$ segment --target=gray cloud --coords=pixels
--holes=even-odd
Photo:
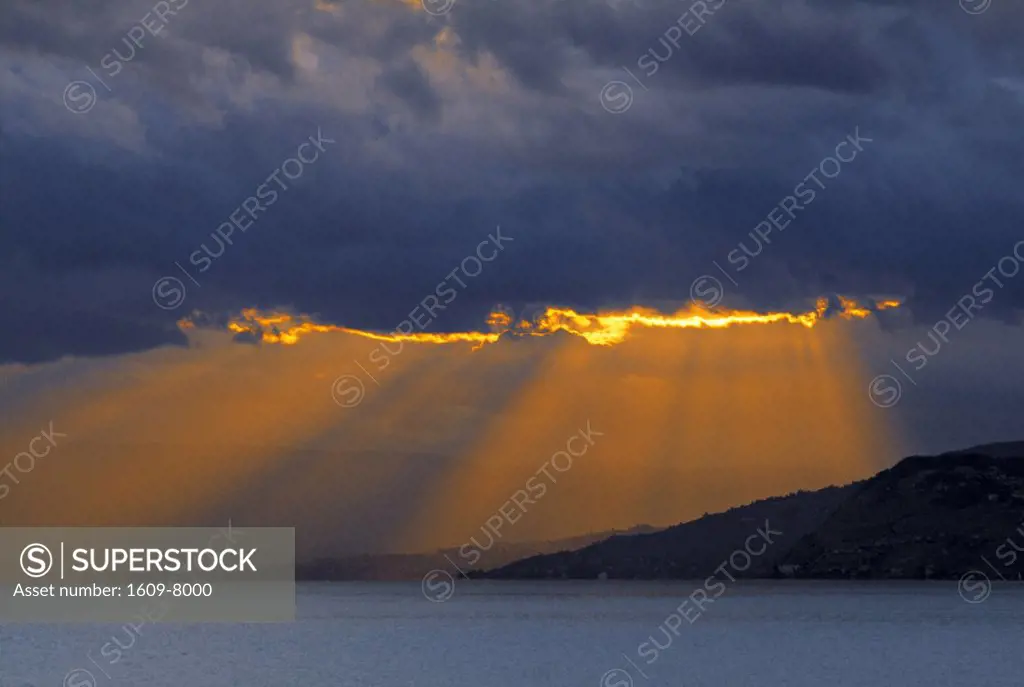
[[[1,307],[34,324],[0,345],[0,361],[40,360],[67,354],[111,353],[182,341],[172,321],[192,308],[220,310],[283,304],[355,326],[392,327],[499,223],[518,241],[436,323],[441,329],[480,324],[481,313],[497,302],[562,302],[582,307],[687,299],[691,281],[729,253],[854,126],[876,140],[748,269],[730,299],[767,307],[834,292],[907,294],[921,319],[947,308],[1019,240],[1024,209],[1017,186],[1024,170],[1024,58],[1017,34],[1024,10],[1004,0],[973,17],[953,2],[783,2],[774,7],[728,0],[694,36],[682,34],[678,48],[659,41],[688,5],[674,2],[499,2],[462,0],[443,18],[397,3],[189,2],[102,87],[92,111],[73,115],[60,101],[66,83],[104,73],[100,61],[153,6],[149,3],[8,1],[0,25],[0,142]],[[197,288],[176,270],[317,126],[338,142],[201,276]],[[152,301],[152,282],[165,274],[180,277],[189,293],[181,311],[161,311]],[[612,78],[632,83],[634,104],[616,116],[602,110],[597,93]],[[1024,303],[1024,279],[1010,283],[984,315],[1006,319]],[[636,63],[651,48],[663,56],[673,52],[649,77]],[[53,313],[76,326],[49,326],[41,313]],[[646,90],[628,78],[623,65],[642,79]]]

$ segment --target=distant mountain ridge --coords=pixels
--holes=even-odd
[[[759,578],[768,577],[910,579],[957,578],[970,571],[991,568],[986,574],[1014,579],[1024,570],[1024,555],[1018,559],[1014,545],[1024,548],[1024,442],[1003,442],[932,456],[911,456],[868,479],[842,486],[766,499],[649,534],[613,537],[578,550],[535,556],[476,575],[496,579],[699,579],[710,575],[758,529],[768,525],[780,533],[744,572],[730,571],[737,577]]]
[[[611,579],[693,579],[708,576],[758,529],[767,526],[780,533],[763,554],[754,558],[752,566],[742,575],[746,577],[766,577],[772,575],[777,559],[803,536],[819,527],[851,492],[855,485],[849,485],[764,499],[717,514],[712,514],[649,534],[613,537],[578,550],[531,557],[478,575],[485,578],[508,579],[594,579],[602,576]]]
[[[458,547],[430,553],[406,554],[369,554],[331,558],[321,558],[307,562],[300,562],[296,567],[296,579],[308,581],[328,580],[333,581],[381,581],[420,580],[428,571],[439,569],[455,573],[452,562],[459,565],[461,559]],[[627,530],[614,530],[549,541],[517,543],[497,543],[490,549],[482,552],[482,560],[489,565],[498,566],[530,556],[581,547],[622,534],[639,534],[658,530],[650,525],[639,525]]]

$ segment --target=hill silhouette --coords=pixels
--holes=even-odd
[[[296,579],[307,581],[351,581],[368,580],[383,581],[420,580],[426,572],[437,569],[446,570],[453,568],[451,560],[457,563],[461,560],[458,547],[429,553],[395,554],[371,554],[317,559],[309,562],[300,562],[296,567]],[[486,564],[497,566],[530,556],[581,547],[597,541],[605,540],[619,532],[613,531],[604,531],[574,537],[549,541],[498,543],[483,554],[482,561]],[[653,527],[642,524],[622,532],[629,533],[640,533],[657,530]]]
[[[935,456],[912,456],[866,480],[847,485],[765,499],[648,534],[612,537],[577,550],[530,557],[477,575],[497,579],[696,579],[710,576],[751,535],[768,524],[775,533],[770,544],[745,572],[730,571],[738,577],[766,577],[904,579],[958,578],[971,570],[981,570],[993,578],[1017,579],[1024,570],[1024,555],[1019,561],[1011,542],[1024,549],[1024,441],[985,445]]]

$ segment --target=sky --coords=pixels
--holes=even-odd
[[[865,477],[905,455],[1022,438],[1024,199],[1019,190],[1024,166],[1024,6],[1009,0],[705,0],[225,0],[107,1],[5,0],[0,15],[0,308],[7,326],[0,340],[1,479],[0,518],[22,523],[197,523],[231,517],[253,523],[303,522],[310,547],[331,551],[418,550],[461,542],[590,422],[594,441],[509,536],[523,541],[647,523],[664,525],[765,496]],[[11,461],[50,426],[65,434],[27,472]]]

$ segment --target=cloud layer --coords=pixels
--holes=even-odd
[[[700,275],[716,275],[733,307],[774,308],[829,292],[901,295],[921,320],[941,316],[1024,237],[1019,181],[1024,175],[1024,49],[1018,41],[1024,6],[997,0],[984,12],[970,15],[956,1],[711,2],[701,11],[674,1],[457,0],[452,6],[395,1],[254,0],[213,3],[7,0],[0,25],[0,305],[13,325],[0,341],[0,362],[28,362],[185,343],[173,321],[195,308],[211,312],[284,305],[353,327],[391,329],[500,224],[516,241],[479,275],[435,326],[444,331],[476,326],[496,303],[559,303],[585,310],[686,301]],[[741,243],[753,250],[753,231],[854,130],[873,140],[785,228],[771,233],[740,275],[728,260]],[[280,169],[280,197],[200,272],[190,256],[217,247],[211,233],[247,214],[238,208]],[[983,315],[1007,320],[1024,302],[1024,280],[1009,279]],[[334,142],[292,179],[298,146],[320,131]],[[165,311],[176,282],[154,297],[154,283],[166,276],[180,280],[183,302]],[[600,97],[612,81],[621,81],[615,102]]]

